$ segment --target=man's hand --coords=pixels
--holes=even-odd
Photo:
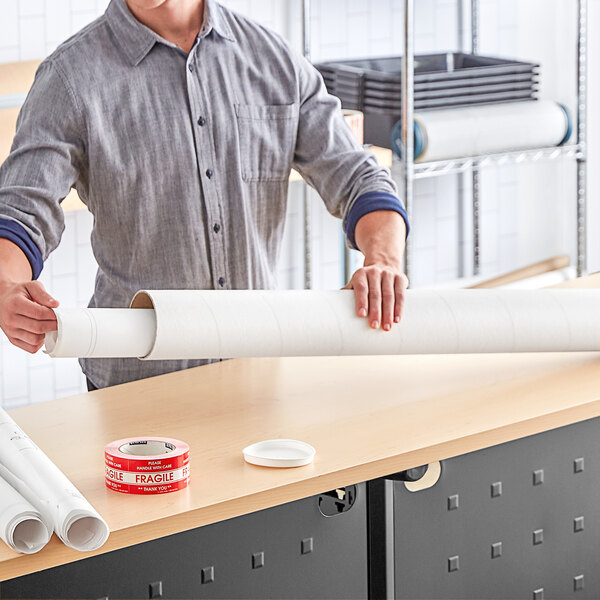
[[[355,293],[355,305],[357,317],[368,317],[369,326],[374,329],[381,327],[384,331],[389,331],[394,323],[398,323],[402,315],[402,309],[405,291],[409,282],[400,267],[386,264],[382,262],[369,264],[365,260],[365,266],[356,271],[348,284],[344,289],[353,289]]]
[[[0,326],[12,344],[33,354],[38,351],[43,344],[45,333],[56,330],[57,324],[55,313],[50,309],[58,307],[58,302],[47,293],[40,281],[33,281],[18,283],[5,281],[0,283]]]
[[[402,269],[402,257],[405,243],[406,229],[403,218],[397,212],[381,210],[366,214],[357,223],[355,230],[356,243],[365,256],[364,266],[356,271],[344,289],[354,289],[356,313],[359,317],[368,317],[369,326],[374,329],[381,327],[384,331],[389,331],[393,323],[397,323],[401,320],[404,293],[408,285],[408,280]]]

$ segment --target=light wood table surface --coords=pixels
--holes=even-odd
[[[10,411],[12,416],[76,485],[106,519],[112,532],[107,544],[97,552],[85,554],[70,550],[55,538],[37,555],[19,555],[0,543],[0,579],[6,579],[273,506],[315,494],[505,442],[600,415],[600,353],[558,354],[299,358],[233,360]],[[184,491],[158,496],[127,496],[104,488],[103,448],[106,443],[123,437],[161,435],[186,441],[191,447],[191,485]],[[300,439],[313,445],[318,452],[313,464],[295,469],[268,469],[244,463],[241,450],[251,442],[278,437]],[[599,287],[600,276],[594,276],[575,285]]]

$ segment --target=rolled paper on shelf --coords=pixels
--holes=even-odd
[[[575,279],[577,276],[576,268],[573,266],[569,266],[564,268],[530,277],[522,280],[513,282],[502,286],[503,289],[528,289],[530,290],[548,287],[570,280]]]
[[[508,272],[501,273],[491,276],[479,276],[473,279],[471,283],[459,287],[482,288],[491,288],[506,287],[510,284],[534,278],[538,276],[560,271],[564,271],[570,275],[571,271],[567,271],[570,264],[570,259],[568,255],[557,255],[519,268]],[[538,286],[539,287],[548,287],[543,285]]]
[[[483,155],[541,147],[550,147],[562,145],[568,141],[572,130],[572,122],[568,109],[559,103],[552,101],[531,101],[513,102],[415,112],[414,147],[415,162],[429,162],[469,156]],[[392,132],[393,150],[400,155],[401,125],[398,121]]]
[[[51,524],[58,537],[68,546],[80,551],[90,551],[101,547],[107,540],[109,533],[107,524],[64,474],[32,440],[28,437],[5,411],[0,408],[0,474],[16,490],[42,515],[44,521]]]
[[[0,470],[0,538],[14,550],[21,553],[28,554],[34,553],[42,549],[51,538],[52,530],[45,522],[40,512],[4,479]]]
[[[144,309],[154,313],[154,318],[136,322],[140,329],[128,328],[129,332],[145,342],[138,347],[130,340],[121,338],[108,313],[102,313],[102,319],[93,330],[97,332],[98,351],[92,340],[80,341],[79,336],[90,332],[66,331],[57,337],[63,344],[55,344],[51,355],[57,357],[77,357],[77,348],[86,347],[88,357],[123,357],[127,348],[136,348],[134,356],[149,360],[291,356],[428,354],[502,352],[598,351],[600,338],[600,290],[587,290],[410,290],[406,292],[403,319],[388,332],[370,329],[365,319],[355,316],[354,295],[351,290],[321,291],[201,291],[187,290],[138,292],[132,302],[133,312]],[[75,321],[61,318],[59,328]],[[96,309],[89,309],[90,319],[96,319]]]
[[[546,283],[545,279],[541,281],[539,285],[524,285],[524,289],[536,289],[549,286],[559,281],[563,281],[576,277],[576,272],[569,269],[569,255],[558,255],[519,268],[512,271],[458,278],[425,286],[428,290],[459,289],[483,289],[512,288],[512,284],[527,280],[538,282],[536,277],[554,272],[560,272],[561,276]]]

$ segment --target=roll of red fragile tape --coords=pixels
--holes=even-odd
[[[190,473],[189,466],[189,446],[183,442],[174,439],[151,437],[143,438],[125,438],[112,442],[105,447],[105,480],[107,487],[113,490],[125,493],[140,494],[160,494],[179,490],[188,486]]]

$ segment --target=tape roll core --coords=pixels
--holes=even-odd
[[[128,454],[136,456],[159,456],[167,454],[175,450],[175,445],[167,441],[149,440],[143,440],[141,441],[131,441],[121,445],[118,449],[125,454]]]

